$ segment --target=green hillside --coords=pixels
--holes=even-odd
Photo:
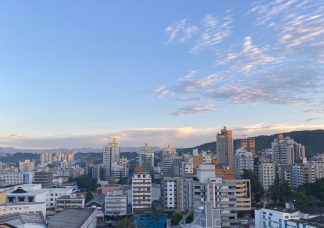
[[[282,133],[284,136],[288,136],[295,140],[298,143],[300,143],[305,146],[306,156],[311,158],[312,156],[320,153],[324,153],[324,130],[312,130],[306,131],[297,131]],[[273,140],[277,138],[280,133],[268,136],[263,135],[255,137],[256,151],[260,151],[263,149],[270,148]],[[199,151],[204,150],[209,150],[215,153],[216,147],[216,143],[214,140],[213,142],[205,143],[196,147],[180,149],[176,150],[181,154],[187,152],[192,152],[192,149],[197,148]],[[236,148],[236,140],[234,140],[234,148]]]

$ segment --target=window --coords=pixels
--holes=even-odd
[[[58,193],[55,193],[55,196],[58,196]]]

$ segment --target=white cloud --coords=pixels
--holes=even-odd
[[[220,57],[216,62],[217,65],[229,65],[229,67],[233,70],[249,72],[250,71],[255,67],[261,65],[271,62],[277,61],[277,59],[273,57],[266,54],[264,53],[268,50],[267,47],[261,48],[259,48],[252,44],[252,38],[249,36],[244,39],[243,49],[241,52],[235,53],[237,52],[232,52],[228,53],[224,56],[220,53]]]
[[[150,146],[154,146],[167,147],[167,145],[171,145],[174,147],[189,147],[198,145],[215,140],[215,134],[221,130],[222,126],[217,126],[210,128],[195,128],[188,126],[187,127],[173,128],[142,128],[111,131],[93,135],[84,135],[72,134],[68,136],[59,136],[55,137],[51,136],[46,137],[42,136],[36,137],[31,137],[24,135],[15,136],[7,135],[0,135],[0,141],[3,146],[28,149],[73,148],[87,148],[91,147],[95,148],[99,148],[111,141],[111,138],[115,138],[120,142],[122,147],[132,146],[137,147],[144,146],[145,142]],[[259,135],[266,135],[301,130],[309,130],[324,129],[324,125],[316,124],[306,124],[307,122],[304,124],[298,125],[293,125],[281,124],[271,125],[263,123],[259,124],[235,126],[228,126],[228,129],[233,129],[236,135],[247,135],[251,137]]]
[[[169,26],[165,29],[165,33],[167,34],[168,38],[168,39],[167,43],[171,43],[173,42],[177,43],[178,42],[183,43],[187,40],[191,38],[193,35],[197,33],[199,29],[198,27],[189,25],[186,21],[186,19],[183,19],[183,20],[176,22]]]
[[[203,18],[203,22],[205,29],[200,35],[200,39],[196,41],[196,45],[192,48],[190,52],[193,53],[200,53],[203,49],[212,47],[217,44],[221,43],[225,38],[229,37],[232,33],[232,28],[231,23],[232,25],[233,21],[232,17],[228,15],[224,17],[219,21],[214,16],[210,15],[206,15],[204,19]]]
[[[274,1],[270,1],[270,3],[264,4],[259,4],[254,7],[246,13],[246,15],[253,14],[253,13],[257,15],[256,22],[257,25],[262,25],[266,23],[268,21],[272,19],[276,16],[281,14],[286,10],[290,8],[293,4],[297,2],[297,0],[278,0]]]
[[[172,112],[167,112],[165,113],[170,114],[176,116],[180,116],[194,114],[209,113],[226,112],[229,110],[219,109],[214,109],[209,107],[212,105],[204,104],[192,104],[190,105],[186,105],[178,106],[176,110]]]

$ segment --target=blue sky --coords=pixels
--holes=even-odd
[[[142,146],[147,141],[149,145],[185,147],[215,140],[215,134],[225,125],[234,130],[236,137],[246,134],[251,136],[298,130],[323,128],[324,90],[323,78],[324,50],[324,3],[320,0],[277,0],[273,1],[203,1],[142,1],[1,1],[0,6],[0,95],[1,103],[0,124],[0,146],[22,148],[71,148],[92,147],[99,148],[115,136],[122,146]]]

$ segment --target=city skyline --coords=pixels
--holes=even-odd
[[[322,114],[324,107],[323,47],[324,29],[324,6],[320,0],[277,0],[272,2],[246,1],[208,1],[201,4],[186,1],[142,2],[101,2],[91,3],[84,1],[55,2],[47,3],[41,1],[27,2],[3,2],[0,9],[3,20],[0,24],[2,48],[0,54],[0,91],[2,112],[0,116],[0,146],[28,149],[102,147],[114,138],[124,146],[141,146],[145,143],[154,146],[190,147],[215,140],[217,132],[225,126],[232,130],[235,138],[245,135],[250,137],[301,130],[324,129]]]

